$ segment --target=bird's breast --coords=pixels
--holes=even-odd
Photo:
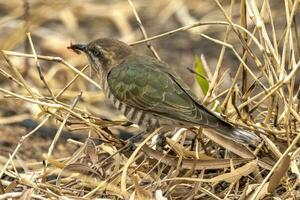
[[[158,118],[149,112],[140,109],[136,107],[131,106],[119,100],[111,91],[108,84],[107,79],[103,82],[103,87],[105,94],[106,98],[110,100],[110,101],[127,119],[133,123],[138,125],[144,130],[153,130],[156,128],[160,127],[160,122],[159,118]]]

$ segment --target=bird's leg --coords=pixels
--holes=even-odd
[[[166,127],[162,127],[158,132],[156,137],[153,138],[154,141],[153,142],[154,145],[157,145],[158,148],[163,147],[164,147],[166,143],[166,139],[165,134],[171,130]],[[144,131],[141,131],[140,133],[135,136],[131,138],[130,139],[131,142],[136,142],[142,140],[142,136],[145,134],[149,134],[155,131],[156,129],[157,128],[149,127]]]
[[[198,133],[196,133],[196,136],[198,140],[199,140],[202,147],[206,155],[210,155],[209,151],[207,150],[207,146],[202,139],[202,137],[201,137],[203,133],[202,134],[203,129],[204,128],[200,127],[199,126]]]
[[[156,143],[158,150],[163,150],[164,146],[165,148],[166,142],[166,137],[172,137],[177,131],[177,130],[173,128],[175,127],[164,127],[159,131],[156,141]]]
[[[118,151],[131,151],[135,149],[135,147],[134,143],[141,141],[143,139],[143,135],[147,135],[147,134],[152,132],[156,130],[154,129],[147,129],[146,131],[142,131],[126,140],[125,141],[125,145]],[[159,149],[161,149],[165,146],[166,142],[166,138],[165,134],[170,131],[170,129],[163,127],[158,132],[156,140],[154,143],[155,144],[156,144]]]
[[[165,146],[166,142],[166,136],[164,135],[165,133],[166,132],[159,134],[157,138],[156,143],[158,147],[163,148]]]
[[[141,140],[143,135],[147,134],[146,133],[145,131],[142,131],[140,132],[126,140],[126,142],[133,142],[131,143],[137,142]]]
[[[143,135],[147,133],[144,131],[142,131],[137,134],[133,136],[126,140],[125,141],[125,146],[122,147],[120,151],[122,152],[125,151],[132,151],[137,147],[134,144],[134,143],[139,141],[141,140]]]

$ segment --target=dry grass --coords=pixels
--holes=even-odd
[[[16,1],[0,1],[0,8],[5,13],[0,20],[1,31],[0,92],[0,199],[14,198],[53,199],[90,199],[94,198],[123,199],[257,199],[276,197],[280,199],[299,199],[300,195],[298,191],[299,180],[299,133],[300,115],[299,90],[300,46],[297,25],[299,0],[285,0],[282,4],[267,0],[262,1],[244,0],[228,4],[217,1],[156,1],[150,5],[148,1],[116,1],[112,3],[97,3],[93,1],[23,1],[23,5]],[[202,97],[203,103],[210,107],[218,107],[222,115],[230,122],[253,131],[262,138],[262,142],[256,146],[247,147],[221,137],[211,130],[188,131],[180,129],[168,139],[163,146],[159,145],[158,130],[145,136],[146,139],[133,142],[123,137],[121,133],[133,134],[137,129],[104,103],[104,97],[96,80],[92,80],[87,71],[87,66],[76,68],[87,63],[85,59],[66,49],[70,40],[82,40],[89,37],[90,32],[81,30],[95,31],[95,25],[101,28],[102,34],[113,35],[110,31],[114,30],[118,36],[133,45],[146,44],[158,59],[165,57],[159,54],[167,55],[157,46],[164,41],[178,42],[171,39],[184,32],[183,36],[196,43],[195,38],[211,42],[213,51],[217,51],[219,56],[215,63],[209,61],[210,57],[206,54],[201,56],[201,60],[207,72],[209,87],[207,94]],[[151,37],[141,15],[146,19],[148,10],[153,12],[154,29],[174,23],[173,15],[182,27],[169,29],[171,31],[150,30],[157,33]],[[224,65],[237,63],[237,69],[231,69],[232,78],[226,73]],[[201,16],[201,21],[192,16],[193,11]],[[25,119],[31,119],[36,124],[29,126]],[[174,48],[172,54],[178,53]],[[114,25],[110,29],[104,27]],[[211,32],[223,33],[215,35]]]

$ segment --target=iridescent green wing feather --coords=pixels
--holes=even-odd
[[[203,110],[199,104],[193,99],[183,87],[183,86],[176,81],[177,78],[171,74],[166,72],[165,70],[169,71],[171,69],[164,68],[161,63],[149,57],[135,55],[135,56],[130,57],[124,62],[110,71],[107,78],[110,89],[116,98],[130,106],[136,107],[142,110],[147,111],[159,116],[173,119],[191,124],[200,124],[208,126],[217,126],[220,122],[218,118],[205,109]]]

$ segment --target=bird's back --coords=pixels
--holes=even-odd
[[[127,105],[149,113],[154,116],[157,116],[164,124],[168,122],[174,124],[190,126],[199,125],[216,128],[221,125],[231,127],[230,125],[203,106],[197,100],[190,90],[186,85],[172,69],[168,65],[148,56],[135,54],[135,55],[132,54],[125,59],[120,65],[112,69],[107,78],[109,87],[114,97]]]

